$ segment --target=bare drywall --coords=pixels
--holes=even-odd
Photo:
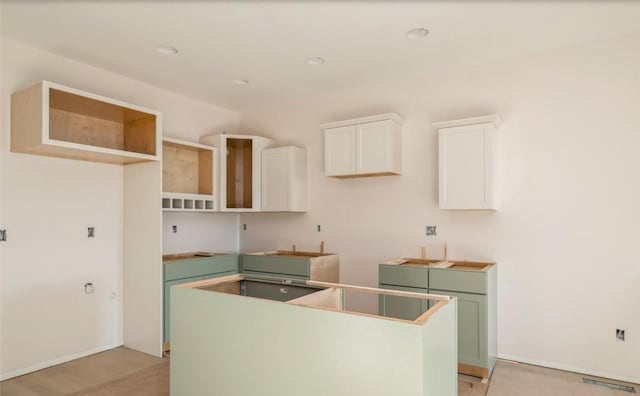
[[[44,79],[161,111],[165,134],[196,142],[201,134],[218,132],[238,125],[237,113],[186,97],[3,38],[2,43],[2,125],[0,176],[2,227],[8,229],[9,241],[2,244],[0,273],[1,289],[1,376],[6,378],[79,356],[123,344],[123,306],[122,299],[123,277],[123,168],[119,166],[13,153],[9,151],[10,131],[10,94]],[[233,219],[215,223],[206,217],[183,219],[179,213],[170,218],[175,223],[187,222],[192,234],[208,235],[214,233],[218,238],[203,238],[183,248],[198,250],[228,250],[229,246],[237,246],[237,222]],[[161,286],[158,282],[157,290],[140,290],[160,300]],[[95,293],[85,294],[83,285],[87,282],[94,283]],[[95,238],[86,238],[89,225],[95,227]],[[172,243],[171,250],[179,250],[180,246]]]
[[[300,250],[317,250],[323,240],[327,251],[340,253],[341,282],[372,286],[377,284],[377,264],[387,259],[420,255],[420,246],[426,245],[429,257],[442,258],[445,242],[449,245],[449,258],[498,262],[498,338],[501,357],[639,382],[640,362],[638,358],[640,322],[638,306],[640,299],[640,254],[637,243],[640,220],[640,179],[636,176],[640,165],[640,120],[637,109],[640,98],[640,34],[459,70],[443,70],[436,74],[416,75],[356,88],[346,88],[331,95],[299,98],[295,103],[273,103],[242,114],[241,126],[273,136],[276,140],[307,147],[309,163],[309,212],[305,214],[243,214],[240,220],[248,229],[239,233],[243,252],[290,248],[293,243]],[[438,209],[437,131],[430,124],[434,122],[496,113],[505,120],[498,133],[500,208],[496,211],[443,211]],[[338,180],[324,176],[324,143],[319,124],[391,111],[404,115],[402,176]],[[627,342],[615,341],[615,328],[627,329]],[[437,236],[425,238],[426,225],[437,225]],[[351,302],[375,311],[375,300]]]

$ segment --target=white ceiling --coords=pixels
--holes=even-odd
[[[527,54],[640,31],[640,1],[599,1],[526,2],[522,1],[408,2],[314,2],[124,1],[16,1],[2,1],[2,35],[43,49],[222,106],[241,111],[266,101],[288,100],[372,82],[428,73]],[[423,26],[432,32],[423,40],[408,40],[405,35],[406,30]],[[161,55],[154,49],[164,44],[174,46],[180,51],[177,55]],[[326,64],[315,66],[306,65],[305,59],[314,56],[326,58]],[[232,83],[232,79],[248,79],[251,83],[243,87]]]

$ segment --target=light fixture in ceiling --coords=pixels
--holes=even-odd
[[[156,48],[156,51],[162,54],[169,55],[173,55],[178,53],[178,50],[174,47],[166,45],[161,45]]]
[[[232,80],[232,82],[238,85],[245,85],[249,84],[249,80],[245,79],[236,79]]]
[[[413,40],[422,39],[426,37],[430,32],[430,31],[425,28],[421,27],[417,28],[415,28],[408,31],[406,33],[407,38]]]
[[[305,60],[307,64],[314,65],[319,65],[324,63],[325,61],[323,58],[319,57],[310,57]]]

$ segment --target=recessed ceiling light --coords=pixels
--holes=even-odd
[[[162,54],[168,54],[166,55],[173,54],[177,54],[178,52],[178,50],[174,47],[166,45],[161,45],[163,46],[158,46],[156,49],[156,51]]]
[[[307,63],[311,65],[319,65],[324,63],[325,61],[323,58],[319,57],[310,57],[305,60],[306,62]]]
[[[238,85],[247,85],[249,82],[249,80],[245,79],[236,79],[232,80],[232,82]]]
[[[407,38],[412,40],[425,38],[430,32],[425,28],[419,27],[421,28],[416,28],[409,30],[406,34]]]

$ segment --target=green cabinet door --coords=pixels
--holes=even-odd
[[[428,310],[428,304],[429,300],[415,298],[385,295],[379,295],[379,314],[382,316],[408,320],[414,320]],[[427,293],[426,289],[385,285],[381,284],[379,288],[383,289],[421,293]]]
[[[457,297],[458,301],[458,357],[459,363],[487,368],[488,367],[487,354],[487,334],[488,330],[487,315],[487,296],[474,294],[460,293],[431,289],[429,293],[446,295]]]

